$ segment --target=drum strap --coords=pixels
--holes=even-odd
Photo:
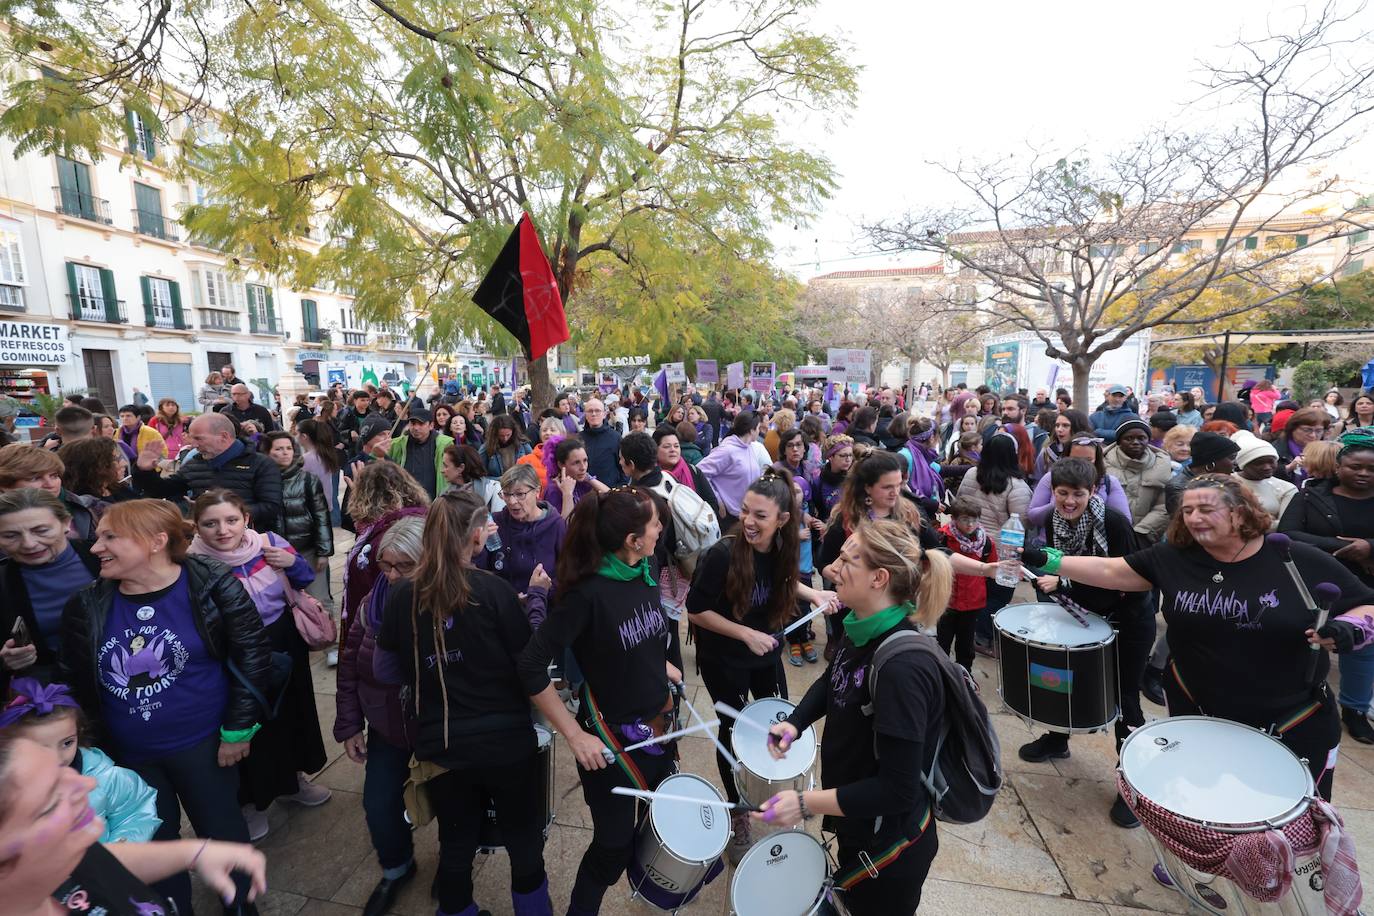
[[[617,739],[613,730],[608,725],[594,697],[588,684],[584,683],[583,691],[585,708],[588,712],[589,721],[593,731],[603,742],[615,752],[616,762],[629,779],[632,787],[646,791],[651,788],[631,756],[622,752],[622,745]]]
[[[1278,719],[1268,728],[1271,734],[1282,735],[1295,728],[1317,713],[1324,705],[1326,686],[1324,682],[1320,687],[1318,698],[1311,702],[1305,703],[1288,715]],[[1176,663],[1172,659],[1169,664],[1170,670],[1179,687],[1190,702],[1199,707],[1200,714],[1209,715],[1200,706],[1184,682]]]
[[[860,863],[851,869],[840,873],[835,880],[835,886],[843,890],[848,890],[870,878],[877,878],[882,870],[897,860],[905,850],[919,841],[932,822],[932,810],[927,808],[914,837],[900,840],[875,857],[865,852],[860,853]]]
[[[1196,705],[1198,703],[1185,683],[1178,668],[1176,661],[1171,659],[1169,663],[1170,670],[1172,673],[1176,682],[1189,701]]]
[[[1281,736],[1304,722],[1323,707],[1323,699],[1318,700],[1300,709],[1284,720],[1276,724],[1274,733]]]

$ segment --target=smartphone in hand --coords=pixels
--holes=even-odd
[[[23,617],[17,617],[11,632],[11,637],[16,648],[26,647],[32,643],[32,639]]]

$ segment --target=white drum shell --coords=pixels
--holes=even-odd
[[[666,894],[684,896],[689,894],[703,881],[730,841],[729,809],[706,805],[697,808],[684,802],[653,800],[636,842],[635,865],[631,870],[642,869],[645,881],[651,881]],[[717,789],[705,780],[692,774],[676,774],[663,780],[656,789],[664,793],[723,800]],[[681,819],[699,816],[704,820],[700,830],[693,830],[692,823]],[[683,829],[692,830],[692,836],[684,842]]]
[[[804,832],[786,832],[766,836],[754,843],[736,866],[730,885],[730,912],[736,916],[811,916],[820,910],[829,889],[827,860],[824,848],[818,840]]]
[[[740,711],[742,720],[735,723],[731,732],[731,752],[742,764],[735,774],[736,785],[743,800],[758,806],[782,790],[804,791],[814,787],[813,771],[817,754],[817,743],[814,728],[808,728],[789,746],[786,757],[782,761],[773,760],[767,751],[765,734],[768,727],[787,718],[796,705],[779,698],[764,698],[748,704]]]

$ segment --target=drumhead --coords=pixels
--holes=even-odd
[[[650,803],[650,815],[655,832],[667,848],[684,860],[695,862],[707,862],[722,854],[730,838],[729,809],[711,805],[696,805],[684,802],[655,798]],[[656,789],[663,793],[717,801],[722,801],[723,797],[709,782],[694,774],[677,774],[665,778]]]
[[[533,724],[538,748],[541,752],[548,748],[552,743],[553,737],[553,731],[549,728],[539,724]]]
[[[736,722],[731,732],[731,750],[740,762],[752,773],[768,781],[793,779],[809,771],[815,763],[816,741],[814,729],[808,728],[791,744],[784,759],[774,760],[767,749],[767,728],[784,719],[794,711],[794,704],[779,698],[765,698],[750,703],[741,710],[741,721]]]
[[[1231,721],[1193,716],[1156,720],[1135,730],[1124,742],[1120,754],[1120,767],[1127,783],[1153,803],[1192,820],[1221,825],[1243,825],[1278,820],[1294,811],[1315,787],[1308,767],[1278,740],[1255,729]]]
[[[1058,604],[1046,602],[1009,605],[996,613],[993,619],[994,626],[1005,635],[1019,642],[1031,642],[1071,648],[1107,642],[1113,635],[1112,627],[1106,620],[1095,614],[1088,613],[1088,626],[1084,626]]]
[[[756,842],[740,860],[731,881],[731,902],[733,911],[740,916],[802,916],[813,910],[825,883],[827,866],[824,849],[814,837],[802,832],[791,831],[768,835]]]

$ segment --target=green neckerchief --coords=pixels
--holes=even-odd
[[[862,647],[878,635],[887,631],[898,624],[913,612],[914,608],[909,602],[887,608],[863,619],[858,618],[852,610],[843,618],[843,624],[846,634],[857,647]]]
[[[628,582],[641,577],[648,586],[657,586],[656,582],[651,575],[647,557],[643,558],[634,566],[630,566],[613,553],[608,553],[603,556],[603,560],[597,572],[601,576],[618,581]]]

